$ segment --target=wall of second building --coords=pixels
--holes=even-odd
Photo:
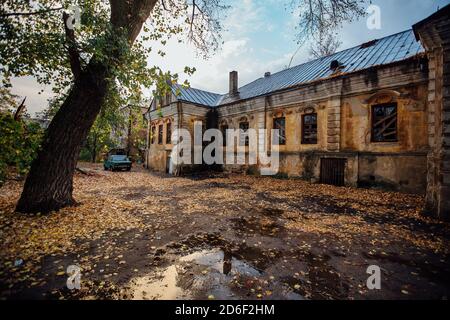
[[[151,170],[162,172],[166,172],[168,168],[168,164],[167,160],[172,148],[172,143],[167,143],[167,127],[169,123],[173,131],[176,128],[178,111],[176,102],[175,102],[158,109],[160,110],[154,108],[150,111],[149,116],[148,148],[147,150],[146,161],[147,168]],[[162,133],[161,140],[159,140],[159,126],[162,125]]]
[[[178,128],[188,129],[193,141],[194,135],[194,124],[196,121],[205,122],[206,114],[208,112],[209,108],[180,101],[175,101],[163,107],[159,110],[150,111],[149,138],[149,147],[147,153],[147,165],[149,169],[161,172],[168,172],[170,167],[170,157],[173,146],[172,139],[170,139],[170,143],[167,143],[167,124],[170,123],[172,132]],[[162,140],[160,144],[158,140],[159,134],[158,129],[161,124],[163,128]],[[192,167],[188,165],[183,165],[183,172],[191,171]],[[155,129],[155,135],[152,143],[151,133],[153,126]],[[193,163],[193,148],[191,151]],[[177,168],[172,168],[173,172]]]

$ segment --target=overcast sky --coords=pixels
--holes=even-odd
[[[295,30],[296,18],[285,4],[289,4],[290,0],[232,0],[224,22],[223,44],[220,50],[207,60],[198,57],[193,47],[185,43],[179,43],[175,40],[168,43],[165,48],[166,56],[162,58],[156,54],[148,58],[149,65],[158,65],[164,69],[181,74],[185,66],[195,67],[197,70],[193,76],[188,79],[193,87],[218,93],[225,93],[228,89],[228,72],[236,69],[239,74],[239,87],[262,76],[267,70],[273,73],[281,70],[287,66],[293,54],[298,48],[295,37]],[[409,29],[415,23],[425,18],[450,2],[450,0],[372,0],[372,3],[379,6],[381,10],[381,30],[368,30],[365,19],[345,25],[339,33],[340,40],[342,44],[339,49],[345,49],[365,42]],[[47,100],[51,95],[51,88],[38,86],[32,78],[27,77],[13,80],[13,92],[22,97],[27,95],[27,105],[30,115],[47,107]],[[309,50],[306,44],[296,53],[292,66],[309,60]],[[44,89],[43,94],[38,94],[39,89]]]

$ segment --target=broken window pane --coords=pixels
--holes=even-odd
[[[302,116],[302,144],[317,144],[317,116],[316,112],[311,114],[306,114]]]
[[[275,140],[273,141],[277,141],[279,145],[284,145],[286,144],[286,140],[285,121],[285,117],[281,117],[279,118],[275,118],[273,121],[273,129],[278,129],[278,136],[275,136]]]
[[[397,141],[397,104],[384,104],[382,105],[376,105],[372,107],[372,142],[393,142]]]

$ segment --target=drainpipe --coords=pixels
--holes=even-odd
[[[148,156],[150,149],[149,151],[150,145],[150,141],[149,137],[150,133],[150,114],[147,110],[148,117],[145,117],[147,121],[147,128],[146,141],[146,145],[145,162],[145,167],[147,170],[149,166],[148,165],[149,158]]]

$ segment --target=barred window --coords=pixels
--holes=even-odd
[[[240,122],[239,125],[239,129],[243,130],[243,133],[240,138],[240,143],[241,147],[243,145],[248,146],[249,144],[249,138],[248,134],[249,124],[248,122]]]
[[[302,116],[302,144],[317,144],[317,115],[316,113],[312,113],[310,114],[306,114]]]
[[[171,122],[168,122],[166,125],[166,144],[171,144],[171,137],[172,133],[171,126]]]
[[[394,102],[394,104],[388,104],[376,105],[372,106],[372,142],[393,142],[397,141],[397,106]]]
[[[162,144],[163,142],[163,126],[161,123],[158,127],[158,144]]]
[[[276,135],[275,137],[275,141],[280,145],[284,145],[286,144],[286,140],[285,121],[285,117],[279,117],[281,118],[277,118],[273,119],[273,129],[279,129],[277,137]]]

